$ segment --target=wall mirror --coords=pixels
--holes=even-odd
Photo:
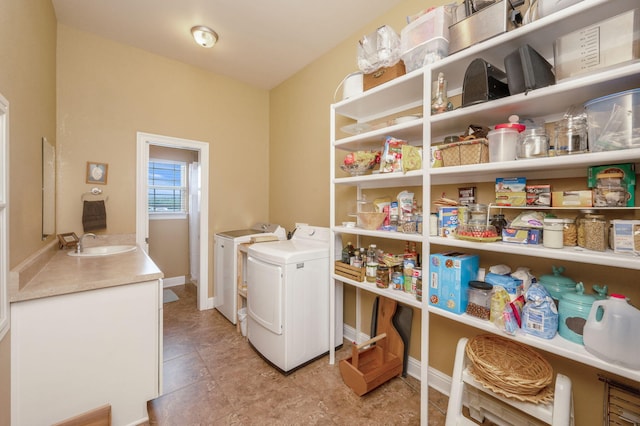
[[[55,147],[45,136],[42,139],[42,240],[46,239],[51,235],[55,235],[55,198],[56,200],[55,189],[56,186],[55,181]]]

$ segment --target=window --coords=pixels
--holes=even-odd
[[[164,160],[156,160],[152,159],[149,161],[148,182],[148,208],[150,214],[181,214],[183,215],[187,213],[187,197],[188,193],[187,180],[187,164],[183,162]]]
[[[8,282],[8,233],[9,229],[8,224],[8,201],[9,175],[8,171],[9,161],[8,157],[9,133],[9,102],[0,94],[0,338],[1,340],[9,329],[9,319]]]

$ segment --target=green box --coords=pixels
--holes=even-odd
[[[636,185],[635,163],[624,163],[622,164],[605,165],[595,166],[590,166],[588,169],[588,188],[595,188],[597,183],[597,175],[601,173],[623,173],[622,183],[629,185]]]
[[[590,166],[588,169],[588,188],[597,188],[597,176],[602,173],[622,173],[623,176],[621,180],[622,185],[628,193],[628,196],[626,204],[627,207],[635,207],[635,186],[636,182],[635,163],[623,163],[621,164]]]

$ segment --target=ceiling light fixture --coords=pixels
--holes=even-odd
[[[218,35],[215,31],[210,28],[206,26],[199,25],[191,28],[191,32],[195,42],[201,46],[206,48],[210,48],[214,46],[218,39]]]

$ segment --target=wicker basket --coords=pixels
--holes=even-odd
[[[471,372],[478,381],[495,392],[511,398],[532,402],[548,402],[553,396],[553,389],[551,385],[553,378],[553,370],[549,363],[539,354],[527,346],[506,338],[494,335],[479,335],[469,340],[465,350],[467,356],[473,365]]]
[[[474,164],[485,163],[489,162],[488,139],[474,139],[471,140],[456,142],[445,145],[438,149],[441,151],[442,155],[443,166],[454,166]]]

